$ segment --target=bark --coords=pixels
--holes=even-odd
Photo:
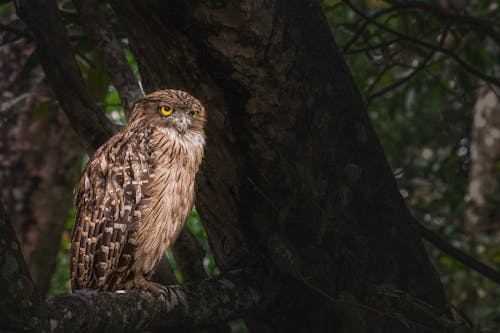
[[[435,307],[436,313],[446,313],[446,304],[438,277],[431,265],[421,243],[419,234],[401,197],[348,69],[339,54],[320,8],[316,3],[304,1],[239,1],[235,2],[157,1],[113,1],[113,7],[128,35],[132,51],[137,58],[145,90],[149,92],[161,88],[178,88],[190,91],[206,105],[209,117],[206,156],[199,175],[197,207],[202,216],[217,263],[222,271],[245,266],[263,266],[279,281],[278,300],[269,311],[247,318],[248,326],[270,331],[325,331],[341,325],[331,298],[347,292],[367,307],[361,307],[366,323],[362,330],[373,332],[401,332],[409,330],[395,320],[380,314],[398,311],[418,325],[413,325],[416,331],[426,331],[422,326],[440,327],[433,319],[408,305],[401,304],[377,292],[377,286],[390,284]]]
[[[48,300],[48,321],[51,332],[130,332],[156,329],[179,328],[189,329],[218,323],[237,318],[250,311],[262,306],[263,297],[260,291],[245,272],[233,272],[217,278],[180,285],[174,285],[166,287],[166,296],[155,297],[147,292],[136,290],[131,290],[120,293],[81,291],[72,295],[60,296]]]
[[[3,111],[0,117],[0,181],[2,185],[0,196],[12,221],[22,248],[23,253],[38,292],[44,295],[48,289],[51,277],[54,270],[62,232],[72,203],[73,186],[79,174],[83,149],[62,111],[54,102],[48,85],[43,79],[43,72],[39,69],[34,69],[28,77],[22,70],[25,63],[34,48],[32,44],[24,40],[1,47],[0,76],[4,78],[0,84],[1,91],[0,102]]]
[[[464,228],[469,231],[475,230],[488,225],[491,227],[499,224],[498,217],[499,212],[496,208],[497,199],[489,198],[499,187],[497,173],[496,164],[500,157],[500,88],[493,86],[486,86],[480,89],[477,101],[474,107],[474,116],[471,135],[471,161],[469,177],[469,188],[466,200],[469,204],[465,218]]]
[[[36,294],[34,286],[20,250],[20,245],[16,238],[15,233],[5,211],[3,206],[0,201],[0,282],[2,286],[9,286],[0,288],[0,328],[4,331],[8,330],[17,331],[22,331],[27,330],[31,327],[36,327],[42,325],[42,321],[39,315],[42,309],[39,299]]]

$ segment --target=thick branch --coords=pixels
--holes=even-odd
[[[139,83],[127,61],[118,40],[112,30],[103,14],[99,9],[99,3],[95,0],[79,0],[74,2],[80,15],[82,22],[85,26],[90,36],[96,43],[96,47],[106,66],[109,75],[120,97],[122,104],[124,105],[126,117],[128,118],[133,108],[134,102],[143,96]]]
[[[18,0],[16,4],[19,17],[23,19],[28,26],[32,30],[36,40],[40,60],[49,82],[58,100],[77,133],[90,151],[94,150],[105,142],[115,132],[112,124],[98,108],[90,96],[78,66],[63,24],[60,18],[56,2],[52,0],[42,0],[38,1]]]
[[[175,260],[186,282],[205,278],[208,276],[204,268],[203,263],[205,252],[198,242],[196,238],[186,226],[181,233],[173,246],[173,252]]]
[[[82,291],[72,295],[59,296],[48,300],[48,308],[50,327],[52,332],[126,332],[171,327],[184,327],[188,328],[212,325],[241,317],[249,312],[262,306],[263,295],[255,285],[250,285],[247,272],[240,271],[226,274],[222,277],[189,283],[184,285],[167,286],[167,297],[155,297],[146,292],[135,290],[114,293],[104,292]]]
[[[159,283],[163,285],[167,285],[174,284],[178,283],[178,282],[173,269],[168,260],[166,256],[164,255],[162,259],[160,261],[152,278],[152,281]]]

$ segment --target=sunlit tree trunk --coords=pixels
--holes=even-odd
[[[485,86],[479,90],[477,101],[474,107],[474,116],[471,134],[471,163],[469,177],[469,186],[466,200],[469,206],[466,212],[465,229],[470,231],[480,229],[496,227],[500,227],[498,217],[499,212],[497,208],[499,199],[492,198],[499,186],[498,179],[499,174],[497,164],[500,158],[500,89],[493,86]]]

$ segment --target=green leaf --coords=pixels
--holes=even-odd
[[[47,101],[44,101],[39,103],[32,116],[34,120],[38,121],[39,120],[45,116],[53,106],[53,101],[49,101],[51,100]]]
[[[334,306],[334,310],[336,318],[340,324],[342,331],[348,333],[354,333],[363,331],[367,327],[363,317],[363,312],[361,307],[356,299],[353,294],[348,291],[342,291],[337,298],[337,302]]]
[[[37,50],[35,48],[26,61],[22,69],[21,75],[25,77],[29,75],[34,68],[40,63],[39,60],[39,56]]]

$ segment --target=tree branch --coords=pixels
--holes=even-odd
[[[115,293],[84,290],[71,295],[57,296],[47,301],[50,326],[52,332],[125,332],[172,327],[192,328],[217,324],[233,319],[242,317],[250,311],[258,309],[262,304],[264,299],[263,295],[255,285],[249,284],[248,272],[240,271],[230,273],[217,278],[198,281],[182,285],[175,285],[166,287],[166,297],[161,296],[155,297],[151,294],[140,290],[129,290]]]
[[[365,20],[360,28],[356,31],[354,35],[342,48],[342,54],[350,54],[350,48],[359,38],[366,29],[371,21],[369,20]],[[380,16],[384,15],[393,11],[395,9],[389,8],[387,9],[378,11],[377,13],[370,17],[372,21],[373,20]]]
[[[418,221],[414,219],[422,238],[426,240],[435,246],[443,252],[453,258],[482,275],[493,281],[498,284],[500,284],[500,272],[487,265],[484,264],[452,245],[447,241],[434,232],[427,228]]]
[[[133,108],[134,102],[143,97],[142,89],[140,87],[139,83],[126,59],[118,40],[112,30],[103,14],[99,9],[99,3],[95,0],[76,0],[75,4],[80,16],[81,20],[90,36],[94,40],[96,47],[106,66],[109,75],[120,97],[122,103],[125,109],[125,115],[128,118]]]
[[[365,14],[360,10],[354,6],[350,0],[342,0],[348,6],[358,15],[364,19],[369,21],[378,27],[399,37],[435,51],[442,53],[448,56],[461,66],[465,70],[471,74],[485,81],[496,85],[500,87],[500,80],[494,77],[485,74],[464,60],[451,50],[447,48],[423,41],[419,39],[395,30],[385,25],[374,20],[369,16]]]
[[[500,33],[493,29],[495,22],[469,15],[452,13],[438,5],[421,1],[409,1],[387,0],[393,7],[395,9],[418,9],[432,14],[443,21],[452,22],[455,24],[462,24],[471,26],[475,30],[480,33],[488,36],[494,40],[496,44],[500,45]]]
[[[203,265],[203,261],[205,256],[205,252],[198,242],[196,238],[186,226],[180,234],[173,246],[173,252],[175,260],[186,282],[201,279],[208,277]]]
[[[420,63],[419,65],[414,68],[411,72],[398,81],[394,82],[386,87],[382,88],[375,92],[369,94],[366,99],[368,105],[373,99],[378,97],[398,87],[404,83],[408,81],[419,72],[426,67],[436,52],[435,49],[431,49],[430,51]],[[442,47],[446,36],[448,32],[449,26],[447,26],[442,30],[441,36],[438,47]]]
[[[73,127],[87,147],[87,150],[92,151],[101,145],[114,133],[115,129],[113,125],[98,108],[89,93],[78,66],[63,24],[59,15],[57,4],[54,0],[31,1],[27,0],[17,0],[16,4],[18,16],[24,21],[34,34],[41,63],[50,84],[58,100],[69,119]]]

